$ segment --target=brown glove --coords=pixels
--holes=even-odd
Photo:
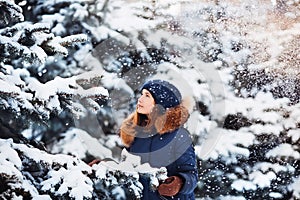
[[[101,162],[101,160],[99,159],[95,159],[87,164],[91,167],[95,164],[97,164]]]
[[[170,176],[172,177],[168,177],[163,183],[159,185],[158,190],[159,194],[163,196],[173,196],[177,194],[180,190],[183,184],[183,179],[178,176]]]

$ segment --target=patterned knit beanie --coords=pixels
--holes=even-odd
[[[182,99],[182,97],[179,91],[175,86],[168,82],[163,80],[151,80],[147,82],[142,86],[141,90],[145,89],[149,91],[153,97],[155,101],[155,103],[160,105],[164,107],[165,109],[168,108],[174,107],[180,104]]]

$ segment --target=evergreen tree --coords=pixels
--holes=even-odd
[[[138,86],[150,77],[161,77],[188,85],[184,90],[185,96],[191,96],[195,102],[188,125],[193,138],[199,161],[200,181],[195,192],[198,197],[217,199],[300,199],[299,182],[299,76],[297,55],[299,38],[298,21],[299,1],[284,2],[280,1],[265,2],[259,10],[254,1],[237,4],[217,1],[205,2],[181,1],[135,1],[128,3],[124,1],[83,1],[79,0],[43,1],[36,0],[24,1],[0,1],[0,128],[0,153],[0,194],[2,198],[24,197],[106,199],[139,199],[142,192],[135,169],[131,169],[134,173],[128,174],[128,165],[122,162],[107,161],[106,157],[118,159],[122,147],[116,134],[121,121],[134,109]],[[97,157],[105,161],[90,168],[83,161],[87,162]],[[32,145],[45,150],[44,146],[37,141],[45,141],[47,150],[57,156],[32,148]],[[274,53],[274,44],[279,50]],[[104,163],[114,167],[106,168]]]
[[[13,138],[15,142],[9,141],[3,141],[3,146],[14,148],[16,142],[20,142],[30,146],[29,142],[35,146],[45,150],[41,143],[35,143],[40,140],[46,143],[47,150],[56,153],[70,154],[86,161],[96,157],[112,157],[111,150],[107,149],[109,140],[101,134],[97,143],[87,135],[100,130],[96,129],[82,130],[92,123],[83,121],[92,116],[97,116],[96,122],[105,124],[103,116],[107,114],[100,106],[107,105],[108,91],[102,87],[102,76],[116,76],[119,81],[127,75],[129,83],[136,74],[128,75],[131,68],[140,68],[144,80],[151,72],[151,68],[163,61],[168,61],[168,57],[161,46],[146,46],[147,41],[134,35],[136,31],[124,30],[120,33],[118,27],[111,26],[106,18],[112,17],[114,10],[112,10],[116,4],[100,1],[96,4],[90,2],[74,1],[21,1],[9,2],[1,1],[1,7],[5,12],[5,20],[0,31],[1,53],[1,126],[2,138]],[[50,160],[41,160],[28,155],[31,150],[22,145],[25,151],[19,150],[20,154],[11,164],[4,161],[4,165],[15,165],[13,172],[1,171],[1,176],[4,183],[1,192],[3,198],[11,198],[22,196],[30,198],[43,196],[47,198],[76,198],[125,199],[126,197],[139,198],[141,192],[140,185],[136,178],[120,171],[106,171],[103,177],[98,177],[97,172],[83,169],[81,161],[74,161],[69,165],[72,159],[68,156],[64,162],[54,163]],[[88,191],[80,193],[70,180],[73,169],[78,165],[82,166],[77,171],[83,181],[78,184]],[[159,21],[142,17],[151,26],[141,27],[143,35],[152,31],[157,24],[161,24],[163,20]],[[79,148],[69,152],[65,143],[76,143],[76,138],[80,139],[83,150],[83,154],[79,153]],[[92,142],[94,149],[86,150]],[[142,70],[149,68],[149,74]],[[30,189],[26,188],[26,184],[32,185]],[[96,52],[103,47],[104,52]],[[79,144],[71,147],[81,148]],[[11,181],[19,184],[9,185]],[[14,16],[20,16],[17,21]],[[37,153],[47,155],[41,151]],[[136,18],[141,18],[137,13]],[[112,52],[108,51],[113,46]],[[103,173],[101,168],[99,173]]]
[[[199,167],[200,179],[197,194],[202,197],[206,197],[214,199],[232,199],[236,198],[247,199],[299,199],[299,192],[297,188],[299,181],[299,133],[299,121],[294,119],[299,117],[297,110],[299,106],[298,93],[299,77],[293,75],[298,69],[293,67],[297,63],[296,59],[281,59],[287,56],[287,52],[293,53],[298,48],[293,45],[298,36],[292,33],[296,29],[291,26],[284,30],[292,36],[290,39],[275,36],[261,41],[257,31],[264,22],[261,13],[254,9],[249,9],[246,4],[235,6],[227,2],[218,2],[200,6],[193,12],[189,10],[190,19],[198,22],[204,28],[186,26],[185,29],[198,40],[199,55],[202,60],[216,63],[225,82],[225,90],[226,96],[219,97],[221,103],[225,99],[225,111],[218,116],[209,105],[207,111],[201,119],[203,127],[200,131],[207,137],[206,142],[200,137],[196,137],[196,143],[202,144],[196,147],[200,161]],[[275,45],[265,41],[269,39],[278,41],[278,45],[283,44],[284,50],[273,56],[265,55],[272,51],[261,51],[268,46]],[[278,2],[277,6],[266,5],[262,6],[273,11],[265,14],[276,15],[280,6]],[[288,10],[295,13],[298,9],[291,3]],[[280,67],[289,68],[292,75],[279,69]],[[270,27],[277,21],[268,21]],[[213,125],[204,126],[209,123]]]
[[[1,126],[3,131],[10,135],[18,135],[24,140],[19,134],[26,129],[35,126],[47,125],[47,121],[51,118],[51,115],[58,115],[67,105],[71,103],[73,97],[80,94],[79,90],[83,88],[74,81],[75,80],[57,78],[47,82],[40,82],[37,75],[31,72],[30,68],[34,65],[38,66],[43,65],[46,61],[47,57],[57,54],[64,56],[68,54],[67,48],[73,44],[79,42],[83,42],[87,40],[86,36],[82,34],[67,36],[62,38],[51,33],[49,25],[42,23],[33,23],[25,20],[22,14],[22,8],[12,2],[1,1],[1,9],[3,9],[3,23],[0,31],[1,55],[0,70],[1,68]],[[63,88],[62,83],[68,87]]]

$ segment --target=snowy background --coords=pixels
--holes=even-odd
[[[274,0],[226,1],[198,1],[188,0],[168,1],[74,0],[48,0],[12,1],[0,0],[0,111],[0,199],[141,199],[142,186],[138,180],[139,175],[151,176],[151,186],[155,189],[159,180],[165,178],[165,169],[153,169],[148,164],[141,165],[140,160],[124,151],[118,135],[118,130],[123,119],[134,110],[139,86],[149,78],[163,78],[173,83],[181,90],[185,100],[189,102],[190,118],[186,126],[190,132],[195,146],[199,171],[199,181],[194,193],[198,199],[228,199],[232,200],[259,199],[300,199],[300,56],[300,3],[296,0],[278,1]],[[86,164],[96,158],[104,161],[91,167]]]

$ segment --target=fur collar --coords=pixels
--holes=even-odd
[[[178,106],[170,108],[166,110],[161,114],[158,115],[155,120],[153,124],[153,127],[144,127],[142,128],[143,130],[148,128],[150,130],[154,130],[159,134],[164,134],[175,130],[179,128],[184,125],[188,119],[189,115],[187,108],[182,105],[178,105]],[[123,122],[120,129],[120,136],[124,146],[129,147],[133,141],[138,131],[139,126],[137,126],[134,122],[134,118],[136,114],[137,113],[133,113],[126,119]]]

